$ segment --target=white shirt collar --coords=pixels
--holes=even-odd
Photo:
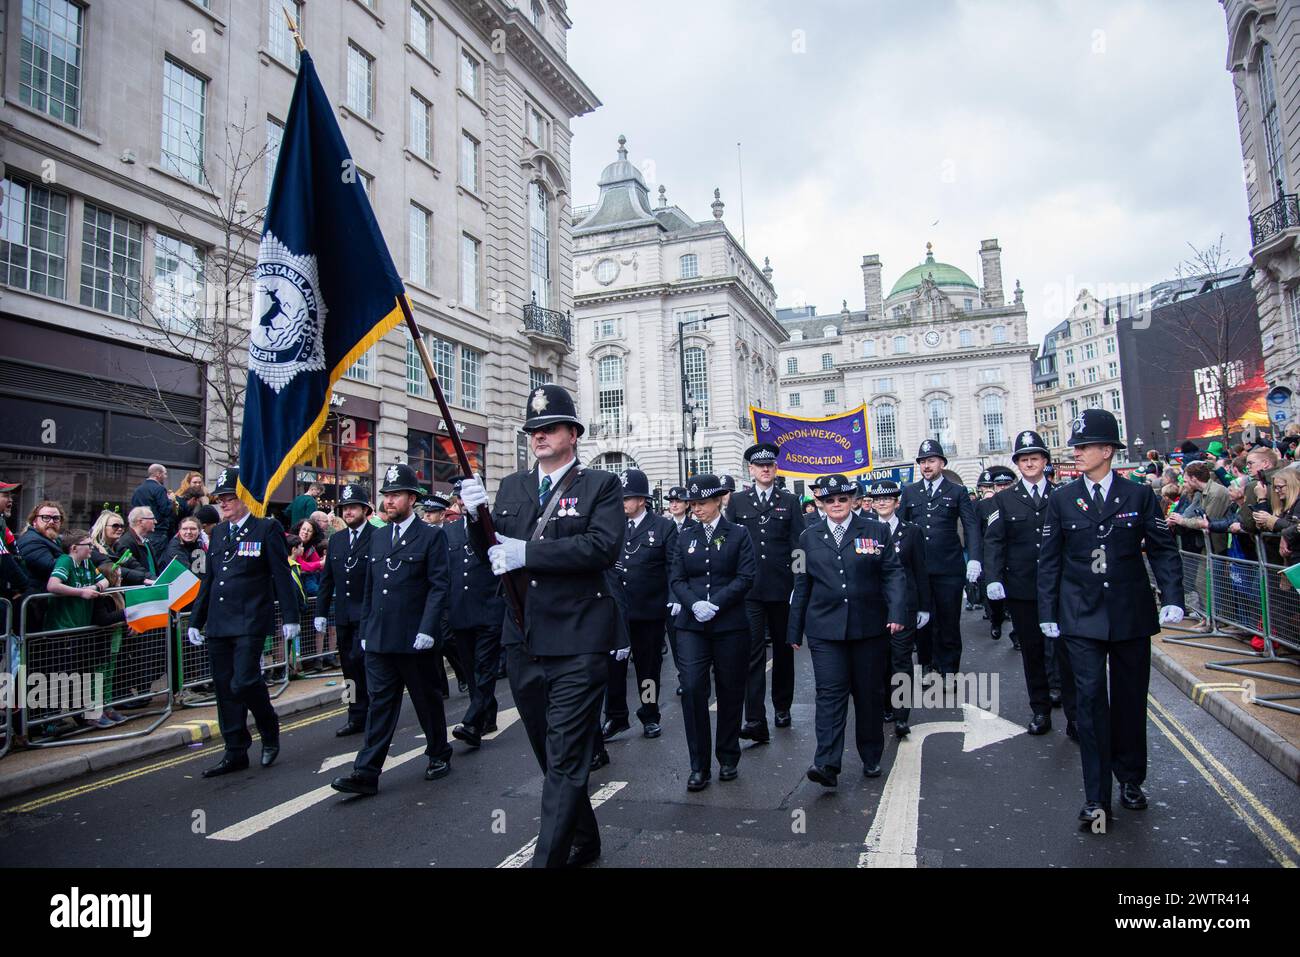
[[[1108,471],[1103,479],[1099,483],[1095,483],[1085,475],[1083,477],[1088,495],[1091,499],[1094,484],[1099,484],[1101,487],[1101,493],[1104,500],[1108,498],[1114,475],[1114,471]]]
[[[941,475],[932,481],[926,479],[927,494],[932,494],[941,484],[944,480],[944,476]]]
[[[1027,493],[1032,495],[1035,488],[1038,490],[1040,497],[1046,495],[1046,482],[1045,478],[1041,477],[1036,484],[1030,482],[1022,477],[1021,481]]]
[[[648,509],[643,509],[641,513],[637,517],[629,519],[634,528],[638,528],[641,523],[648,515]]]
[[[754,490],[761,502],[766,502],[771,500],[775,491],[775,484],[770,486],[765,490],[755,482]]]
[[[720,515],[719,518],[715,518],[713,522],[702,526],[704,530],[706,544],[712,537],[715,529],[720,520]]]
[[[539,463],[538,470],[538,486],[540,491],[542,479],[549,474],[551,481],[551,488],[556,487],[562,478],[573,465],[576,464],[576,456],[567,463],[553,472],[549,473],[544,473]]]
[[[236,522],[231,522],[231,529],[232,533],[238,533],[251,515],[251,512],[247,512]]]
[[[824,519],[827,524],[829,529],[834,530],[837,526],[841,526],[846,529],[852,523],[854,516],[852,512],[841,522],[839,523],[833,521],[828,515],[824,515]]]
[[[399,539],[404,536],[411,525],[415,520],[416,516],[414,511],[403,521],[399,523],[389,523],[399,530],[396,537]]]

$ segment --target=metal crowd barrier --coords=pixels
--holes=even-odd
[[[13,618],[12,605],[8,599],[0,598],[0,662],[0,681],[7,690],[5,694],[0,694],[0,734],[4,735],[0,743],[0,759],[12,748],[15,728],[13,718],[16,702],[17,684],[16,680],[17,662],[16,639],[13,632]]]
[[[124,739],[147,735],[165,722],[172,712],[172,664],[168,649],[167,627],[136,634],[124,622],[71,628],[48,628],[48,619],[59,603],[88,600],[42,593],[26,597],[20,607],[14,692],[20,702],[20,733],[30,747],[53,747]],[[112,708],[138,712],[132,716],[155,718],[146,728],[92,736],[95,729],[82,715]],[[151,702],[161,694],[163,705],[151,708]],[[105,590],[104,595],[121,594],[122,588]]]
[[[1205,668],[1295,687],[1296,691],[1251,695],[1250,703],[1300,715],[1300,707],[1283,702],[1300,700],[1300,677],[1274,670],[1277,666],[1300,668],[1300,595],[1282,576],[1284,566],[1267,562],[1266,542],[1279,536],[1258,534],[1253,539],[1256,557],[1249,559],[1213,554],[1208,533],[1203,533],[1205,551],[1201,554],[1180,549],[1184,573],[1184,586],[1189,597],[1196,594],[1204,620],[1211,624],[1208,631],[1176,626],[1166,630],[1196,634],[1203,639],[1218,637],[1248,642],[1257,637],[1263,644],[1262,650],[1232,648],[1190,639],[1162,636],[1161,641],[1219,652],[1236,652],[1229,657],[1205,663]]]

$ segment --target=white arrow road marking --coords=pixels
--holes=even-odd
[[[537,840],[535,836],[525,845],[498,864],[496,868],[521,868],[528,865],[533,858]],[[599,806],[627,785],[627,782],[615,781],[606,784],[591,795],[590,801],[593,809]]]
[[[860,868],[917,868],[916,854],[923,745],[927,736],[948,732],[964,733],[963,752],[971,752],[1024,733],[1026,729],[969,704],[963,704],[963,721],[930,722],[912,727],[912,733],[899,747],[858,864]]]
[[[208,835],[208,839],[233,842],[243,840],[269,828],[339,793],[329,785],[324,785],[244,820]],[[421,746],[395,756],[390,754],[384,763],[383,770],[387,771],[425,754],[425,746]],[[510,707],[498,715],[498,732],[485,736],[485,740],[496,737],[518,720],[518,710]],[[317,774],[351,762],[355,757],[355,752],[325,758]],[[453,740],[448,729],[448,742]]]

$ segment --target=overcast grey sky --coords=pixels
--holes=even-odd
[[[1134,286],[1170,278],[1189,250],[1223,238],[1236,261],[1248,255],[1246,202],[1222,8],[1215,0],[811,0],[799,3],[770,0],[570,0],[569,60],[605,105],[574,123],[574,205],[594,202],[600,169],[613,159],[620,132],[654,195],[659,183],[695,219],[707,219],[713,186],[721,187],[728,226],[740,236],[741,216],[736,142],[742,142],[747,249],[758,262],[770,256],[780,305],[815,304],[819,313],[862,308],[861,256],[881,254],[886,292],[901,273],[923,260],[926,241],[933,241],[937,259],[958,265],[979,282],[978,241],[998,237],[1008,295],[1018,277],[1025,288],[1033,340],[1062,318],[1080,288]]]

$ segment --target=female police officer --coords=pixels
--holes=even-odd
[[[687,789],[701,791],[711,780],[709,700],[709,669],[715,673],[717,701],[717,754],[722,782],[736,779],[740,751],[740,726],[748,671],[749,635],[744,599],[755,579],[757,565],[747,529],[726,519],[720,512],[727,489],[716,475],[702,474],[689,479],[686,498],[699,525],[683,526],[678,538],[671,580],[672,599],[682,607],[676,619],[678,662],[681,672],[683,716],[691,763]]]
[[[854,482],[839,474],[817,478],[813,491],[824,504],[825,522],[803,530],[798,546],[803,553],[805,570],[795,575],[787,642],[798,649],[806,632],[815,674],[817,751],[806,777],[828,788],[835,787],[841,768],[849,695],[854,701],[856,743],[867,777],[879,776],[884,743],[882,730],[885,678],[889,670],[891,649],[888,636],[904,630],[907,580],[888,526],[872,518],[852,515]]]

